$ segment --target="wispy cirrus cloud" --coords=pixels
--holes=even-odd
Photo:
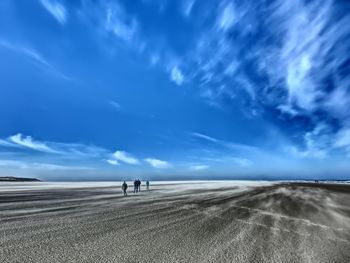
[[[108,150],[95,146],[76,143],[67,143],[35,140],[32,136],[26,136],[20,133],[10,136],[6,139],[0,139],[0,147],[13,148],[18,148],[26,150],[30,150],[43,153],[51,154],[55,154],[63,156],[78,157],[80,158],[85,157],[85,158],[92,157],[101,157],[106,155],[110,152]]]
[[[121,162],[126,163],[124,164],[136,165],[140,164],[140,161],[131,154],[127,152],[118,150],[117,152],[116,150],[108,161],[110,164],[117,165]]]
[[[185,17],[189,17],[191,13],[196,1],[194,0],[183,0],[182,5],[182,11]]]
[[[197,138],[203,139],[210,142],[218,143],[220,141],[217,139],[212,137],[201,133],[195,132],[191,132],[190,135]]]
[[[52,67],[52,66],[40,53],[33,49],[23,45],[19,45],[15,43],[11,42],[8,41],[4,39],[0,39],[0,46],[12,51],[23,55],[29,58],[34,62],[46,67]]]
[[[122,7],[116,3],[110,3],[106,9],[105,26],[105,30],[113,33],[117,37],[126,42],[130,44],[134,42],[138,36],[138,23],[134,17],[128,15]]]
[[[191,137],[207,141],[208,142],[214,143],[214,144],[225,147],[229,149],[243,151],[248,152],[263,153],[263,151],[259,149],[260,148],[254,146],[237,143],[229,141],[227,141],[212,137],[208,135],[201,133],[194,132],[190,132],[189,134]]]
[[[341,133],[349,128],[350,119],[347,110],[350,104],[348,87],[350,83],[348,62],[349,55],[345,52],[349,47],[348,37],[350,30],[346,25],[350,22],[350,16],[346,14],[335,16],[342,4],[332,0],[327,0],[320,6],[317,1],[287,1],[277,0],[267,4],[260,2],[241,2],[226,0],[217,5],[213,4],[211,9],[216,10],[213,24],[202,28],[202,37],[198,38],[195,46],[189,46],[186,55],[187,65],[192,65],[192,72],[186,72],[194,76],[192,80],[199,83],[202,95],[213,105],[219,104],[228,107],[244,101],[239,110],[250,112],[252,116],[268,114],[273,110],[276,118],[285,118],[298,125],[299,118],[309,119],[309,126],[299,127],[297,133],[289,137],[301,139],[302,144],[299,154],[320,159],[326,156],[328,151],[323,144],[322,133],[315,135],[314,131],[320,124],[325,122],[334,129],[330,131],[329,145],[336,145],[336,134]],[[202,19],[212,19],[210,16]],[[267,18],[261,20],[262,15]]]
[[[218,2],[209,2],[186,0],[181,2],[180,11],[184,20],[196,29],[196,36],[184,35],[190,38],[178,48],[174,47],[175,37],[153,28],[144,29],[148,26],[141,22],[135,13],[131,14],[119,4],[100,4],[99,8],[103,9],[103,29],[134,49],[146,54],[151,64],[163,69],[170,79],[179,86],[190,82],[195,83],[196,91],[210,104],[220,108],[235,107],[251,118],[259,117],[273,119],[285,130],[287,136],[295,141],[297,152],[301,155],[319,157],[327,155],[322,143],[313,132],[321,122],[336,123],[336,128],[329,133],[336,135],[346,131],[349,127],[350,120],[348,110],[350,106],[349,93],[350,78],[348,63],[349,58],[348,51],[350,42],[348,41],[350,16],[345,12],[337,12],[343,7],[337,1],[327,0],[321,5],[313,0],[307,3],[301,0],[291,1],[276,0],[271,2],[226,0]],[[161,5],[164,13],[169,5],[163,1],[146,1],[143,3]],[[255,151],[252,147],[225,142],[226,146],[246,148]],[[337,145],[336,136],[330,139],[329,145]],[[294,124],[298,127],[291,131],[283,128]],[[307,119],[307,125],[299,125],[300,118]],[[331,147],[346,153],[346,147]],[[193,12],[194,8],[201,10],[210,10],[210,12]],[[158,32],[156,36],[143,33]],[[198,29],[199,20],[203,25]]]
[[[5,159],[7,160],[0,160],[0,165],[1,167],[10,168],[22,169],[39,170],[54,171],[61,170],[90,170],[94,169],[93,167],[85,166],[79,166],[61,165],[49,163],[32,162],[15,160],[11,160]]]
[[[165,169],[170,168],[173,166],[168,162],[163,160],[152,158],[147,158],[143,160],[153,167],[159,169]]]
[[[44,143],[38,141],[32,140],[34,139],[30,136],[23,136],[23,135],[19,133],[20,134],[13,135],[8,138],[8,140],[16,145],[21,146],[19,147],[28,148],[37,151],[51,153],[61,153],[50,147]]]
[[[220,13],[217,20],[217,25],[220,30],[226,31],[230,29],[234,24],[237,18],[236,17],[235,9],[233,3],[228,2],[230,3],[225,4],[220,11]]]
[[[338,132],[335,136],[333,144],[333,147],[337,149],[341,149],[346,152],[348,158],[349,157],[350,159],[350,127],[348,128],[344,128]]]
[[[18,145],[9,141],[10,140],[6,140],[0,139],[0,146],[14,148],[18,147],[18,148],[22,147]]]
[[[28,46],[24,44],[20,44],[3,39],[0,38],[0,47],[6,48],[6,49],[16,53],[23,56],[28,59],[34,64],[42,69],[46,70],[63,79],[69,81],[73,80],[59,70],[51,63],[39,52],[35,49]]]
[[[256,146],[243,144],[212,137],[206,134],[195,132],[190,132],[189,136],[197,142],[202,152],[196,157],[200,160],[204,161],[209,164],[214,163],[220,163],[229,165],[232,164],[237,165],[244,168],[253,166],[257,163],[264,166],[270,163],[278,163],[282,164],[285,163],[285,156],[282,156],[282,153],[285,153],[285,149],[283,147],[277,146],[277,144],[280,144],[276,137],[276,149],[268,151],[262,148]],[[291,154],[289,151],[288,156],[289,158]],[[282,146],[285,144],[280,145]]]
[[[67,22],[67,11],[63,4],[58,0],[39,0],[42,5],[58,22],[63,25]]]
[[[197,165],[191,165],[189,168],[190,170],[195,171],[201,171],[209,169],[210,166],[208,165],[199,164]]]

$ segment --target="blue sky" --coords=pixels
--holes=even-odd
[[[350,113],[349,41],[350,4],[345,1],[324,1],[278,0],[270,1],[128,0],[43,0],[23,1],[1,0],[0,5],[0,175],[33,176],[48,180],[114,180],[138,177],[145,179],[267,178],[272,179],[307,178],[349,178],[350,166]]]

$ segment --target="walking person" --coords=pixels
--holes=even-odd
[[[149,190],[149,186],[150,184],[148,180],[146,182],[146,188],[148,192]]]
[[[127,197],[127,190],[128,186],[125,180],[123,184],[122,185],[122,189],[125,197],[126,195]]]

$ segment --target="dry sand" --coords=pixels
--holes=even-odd
[[[99,183],[81,184],[77,183],[59,184],[37,183],[1,183],[0,188],[0,262],[193,262],[350,262],[350,185],[343,185],[296,183],[286,183],[276,184],[252,182],[209,182],[176,183],[170,182],[150,186],[152,191],[135,194],[129,193],[129,197],[123,197],[118,183]]]

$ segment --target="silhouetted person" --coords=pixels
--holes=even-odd
[[[138,181],[138,191],[141,191],[141,182],[139,178]]]
[[[148,192],[149,190],[149,186],[150,184],[148,180],[146,182],[146,188]]]
[[[135,178],[134,183],[134,193],[137,193],[138,189],[138,182]]]
[[[123,185],[122,183],[122,189],[125,197],[126,195],[127,197],[127,190],[128,186],[126,182],[124,181]]]

